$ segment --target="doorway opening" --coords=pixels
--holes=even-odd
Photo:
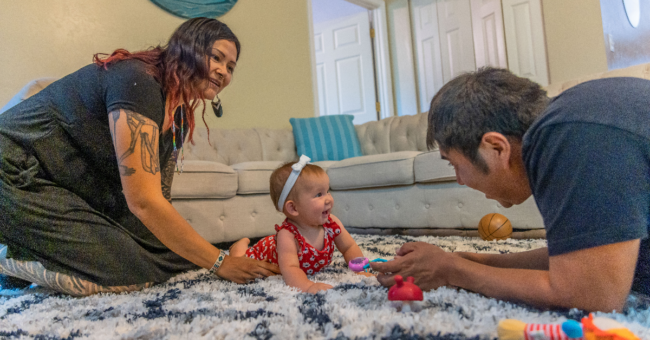
[[[544,86],[548,84],[548,72],[541,4],[541,0],[309,0],[310,40],[312,52],[313,91],[315,98],[314,110],[316,115],[353,114],[355,124],[393,116],[414,115],[428,111],[432,98],[444,84],[462,73],[475,71],[478,67],[489,66],[507,68],[515,74],[532,80]]]
[[[313,65],[315,78],[314,91],[316,95],[315,111],[317,116],[343,114],[353,115],[355,125],[392,116],[392,89],[386,85],[386,77],[390,77],[390,68],[387,55],[382,51],[387,43],[385,35],[385,27],[378,29],[385,21],[385,12],[378,9],[383,5],[383,1],[361,0],[311,0],[311,16]]]

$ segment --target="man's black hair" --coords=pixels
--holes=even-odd
[[[547,106],[549,100],[545,90],[538,84],[528,79],[516,76],[506,69],[484,67],[475,72],[463,74],[453,79],[442,87],[432,100],[430,107],[428,119],[427,145],[430,150],[437,144],[441,150],[446,151],[453,149],[460,152],[484,173],[488,172],[487,163],[478,155],[478,148],[484,134],[488,132],[498,132],[507,137],[520,141],[532,123]]]

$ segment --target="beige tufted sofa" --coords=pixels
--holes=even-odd
[[[335,201],[333,212],[351,232],[366,233],[391,233],[445,235],[478,235],[476,230],[480,218],[490,212],[500,212],[510,219],[518,237],[544,237],[543,222],[532,197],[522,205],[505,210],[495,201],[485,199],[483,194],[456,183],[454,169],[441,159],[438,151],[428,151],[426,147],[427,113],[412,116],[393,117],[355,126],[364,156],[337,161],[315,162],[329,174],[331,191]],[[203,237],[214,243],[231,241],[244,237],[259,237],[274,233],[274,225],[282,221],[285,217],[275,209],[269,194],[269,180],[271,172],[285,162],[298,160],[292,130],[255,128],[236,130],[211,129],[209,144],[206,129],[197,127],[195,131],[195,145],[186,147],[183,173],[175,175],[172,187],[172,204]]]
[[[532,197],[521,205],[505,209],[495,201],[486,199],[482,193],[457,184],[453,170],[436,150],[428,151],[425,144],[427,115],[423,113],[413,116],[394,117],[355,126],[364,156],[333,162],[317,162],[330,176],[331,191],[335,201],[333,212],[351,232],[423,235],[460,235],[477,236],[477,226],[481,217],[488,213],[499,212],[510,219],[515,230],[514,237],[545,237],[542,218]],[[244,237],[255,237],[268,235],[274,232],[274,225],[281,222],[285,216],[276,211],[270,199],[268,182],[272,170],[284,163],[298,158],[291,130],[254,128],[239,130],[210,129],[211,143],[207,143],[207,130],[197,127],[195,145],[186,150],[185,173],[175,176],[172,190],[173,204],[201,235],[213,243],[235,240]],[[548,95],[552,97],[581,82],[599,78],[626,76],[650,79],[650,63],[599,73],[547,86]]]

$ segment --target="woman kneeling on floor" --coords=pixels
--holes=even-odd
[[[227,280],[241,283],[279,273],[277,265],[242,257],[231,257],[202,238],[171,205],[170,188],[176,161],[186,135],[191,142],[195,121],[194,112],[200,101],[213,100],[230,83],[240,52],[240,42],[226,25],[215,19],[195,18],[184,22],[174,33],[166,46],[133,53],[120,49],[107,56],[95,55],[93,63],[53,83],[43,90],[0,115],[0,243],[8,246],[7,257],[0,259],[0,273],[69,294],[77,295],[138,290],[166,280],[176,274],[201,267]],[[219,103],[212,103],[216,115],[221,115]]]

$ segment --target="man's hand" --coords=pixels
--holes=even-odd
[[[333,288],[331,285],[323,283],[314,283],[305,291],[308,293],[315,294],[320,291],[324,291]]]
[[[274,275],[280,274],[280,270],[277,265],[266,262],[251,259],[247,257],[240,257],[226,256],[216,273],[219,277],[237,283],[241,284],[250,282],[258,278],[263,278]]]
[[[356,272],[357,275],[360,275],[368,277],[374,277],[377,275],[368,272],[362,271],[360,272]]]
[[[405,243],[401,248],[397,250],[396,259],[388,262],[371,262],[370,265],[373,270],[380,272],[376,279],[384,286],[391,286],[395,284],[394,275],[400,275],[405,278],[412,276],[415,280],[415,284],[425,291],[437,288],[448,284],[446,276],[446,264],[449,258],[454,255],[447,253],[438,247],[434,245],[422,242]]]

